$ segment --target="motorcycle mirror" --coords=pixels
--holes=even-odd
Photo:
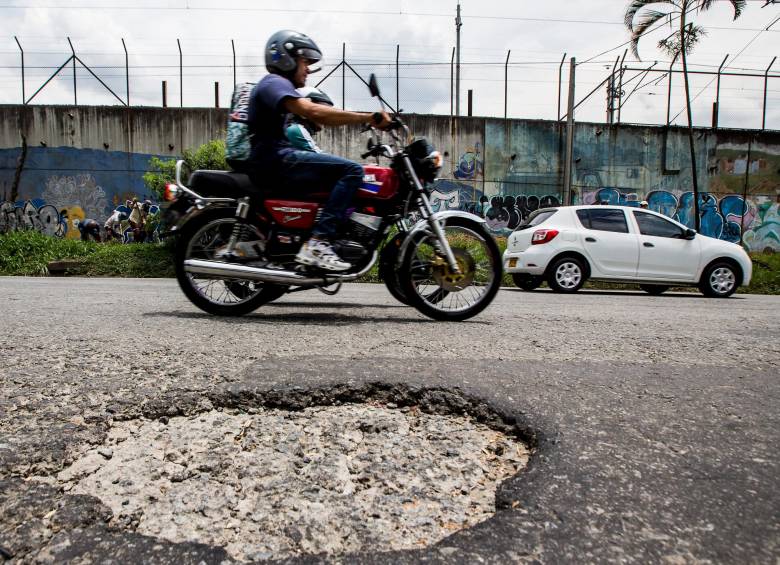
[[[370,93],[372,97],[380,97],[380,92],[378,84],[376,77],[373,72],[370,76],[368,85]]]

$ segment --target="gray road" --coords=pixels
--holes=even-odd
[[[109,527],[104,506],[91,496],[72,496],[24,477],[54,475],[88,444],[101,442],[112,419],[187,414],[217,406],[302,406],[344,400],[378,399],[425,406],[437,411],[468,412],[480,418],[513,425],[536,449],[528,469],[502,485],[496,496],[498,514],[475,528],[454,534],[431,549],[391,554],[367,553],[346,558],[358,562],[543,562],[776,563],[780,556],[778,377],[780,325],[777,320],[779,297],[737,296],[728,300],[709,300],[692,293],[655,297],[629,292],[586,292],[573,296],[505,289],[482,315],[465,323],[436,323],[393,301],[381,285],[350,285],[334,298],[313,291],[291,295],[242,319],[216,319],[193,308],[171,280],[58,279],[0,278],[2,376],[0,380],[0,555],[22,562],[35,558],[45,561],[218,562],[226,557],[222,549],[195,544],[172,544]]]

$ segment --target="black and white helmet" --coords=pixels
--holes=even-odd
[[[314,41],[306,35],[292,30],[282,30],[273,34],[266,44],[265,53],[265,61],[268,72],[285,75],[295,70],[297,65],[296,59],[302,57],[318,63],[322,58],[322,53]]]
[[[302,87],[295,90],[304,98],[309,98],[312,102],[329,106],[334,106],[333,102],[327,94],[315,87]]]

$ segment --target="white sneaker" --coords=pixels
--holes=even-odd
[[[312,238],[303,244],[296,257],[296,262],[306,265],[312,265],[326,270],[337,271],[343,271],[350,268],[351,264],[342,260],[334,251],[329,243],[318,239]]]

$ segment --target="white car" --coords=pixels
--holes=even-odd
[[[554,292],[574,293],[589,279],[617,282],[639,283],[641,288],[651,294],[660,294],[671,286],[696,285],[705,296],[725,298],[734,293],[738,286],[749,284],[752,274],[752,261],[742,247],[732,243],[704,236],[665,216],[645,209],[599,205],[595,206],[576,206],[540,209],[531,214],[508,238],[503,260],[504,267],[521,289],[533,290],[545,280]]]

